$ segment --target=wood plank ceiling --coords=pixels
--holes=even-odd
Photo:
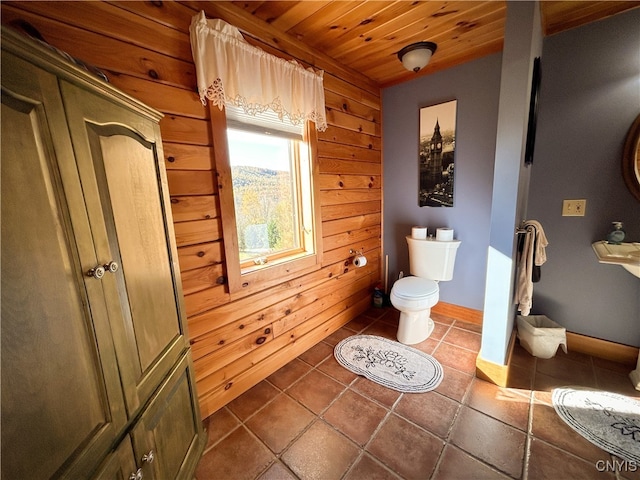
[[[404,69],[397,58],[397,52],[406,45],[420,41],[432,41],[439,45],[429,65],[416,75],[424,75],[502,50],[506,8],[506,1],[381,1],[377,0],[357,1],[334,0],[330,1],[243,1],[227,2],[266,22],[276,29],[289,35],[368,77],[381,86],[388,86],[415,78],[415,74]],[[604,18],[640,5],[638,1],[547,1],[540,2],[544,35],[548,35]]]

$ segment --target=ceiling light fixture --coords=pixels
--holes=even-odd
[[[397,53],[398,57],[406,69],[417,73],[420,69],[424,68],[429,62],[433,53],[436,51],[437,47],[436,43],[425,41],[414,43],[404,47]]]

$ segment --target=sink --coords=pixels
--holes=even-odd
[[[607,243],[606,240],[592,243],[592,247],[600,263],[620,265],[635,276],[640,278],[640,243],[636,242],[629,242],[616,245]]]

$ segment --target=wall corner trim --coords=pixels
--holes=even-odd
[[[507,360],[505,365],[497,364],[482,358],[479,353],[476,360],[476,377],[501,387],[508,387],[509,376],[511,360],[515,344],[516,333],[516,329],[514,328],[511,335],[507,351]]]

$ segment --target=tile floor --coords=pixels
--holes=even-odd
[[[373,334],[395,339],[398,312],[391,308],[370,310],[294,360],[204,421],[209,442],[196,473],[197,480],[230,480],[433,479],[640,479],[640,465],[636,471],[598,472],[599,459],[614,464],[609,454],[588,442],[563,423],[550,405],[550,390],[556,386],[573,385],[589,386],[640,397],[627,378],[629,367],[580,354],[559,352],[552,360],[535,359],[517,344],[513,361],[512,388],[501,388],[473,377],[475,360],[480,344],[479,326],[434,314],[435,328],[430,338],[415,347],[435,357],[444,366],[444,380],[435,391],[422,394],[402,394],[380,386],[341,367],[333,358],[333,347],[342,339],[356,333]]]

